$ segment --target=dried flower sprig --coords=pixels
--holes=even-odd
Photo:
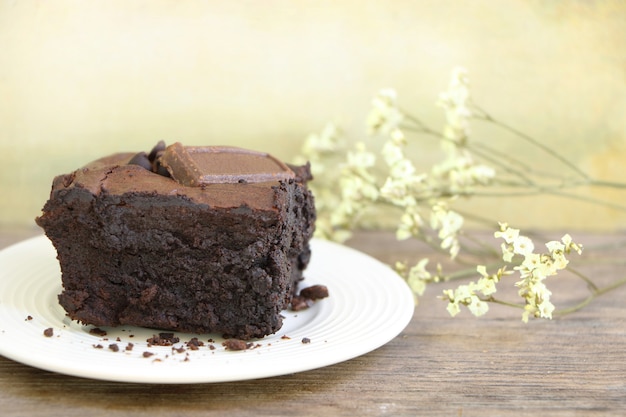
[[[302,148],[301,161],[310,160],[316,180],[312,184],[318,210],[317,237],[339,241],[346,241],[353,231],[363,225],[368,213],[381,206],[393,209],[398,215],[396,234],[397,240],[418,239],[458,261],[464,249],[460,239],[467,216],[491,225],[496,222],[454,209],[461,198],[488,196],[509,196],[512,189],[515,195],[537,194],[549,192],[567,198],[580,199],[610,205],[626,212],[626,207],[615,204],[595,201],[569,192],[571,188],[585,185],[626,188],[625,184],[594,180],[573,164],[541,142],[497,120],[471,100],[467,70],[455,68],[447,90],[440,94],[436,104],[444,111],[446,124],[440,131],[432,128],[415,116],[401,110],[397,103],[397,93],[391,89],[383,89],[373,98],[367,120],[368,135],[384,139],[378,155],[368,149],[364,141],[357,141],[352,147],[334,124],[327,125],[320,134],[309,135]],[[522,320],[527,321],[529,317],[551,318],[555,308],[550,301],[551,292],[546,288],[545,279],[568,266],[565,255],[573,251],[580,253],[583,246],[572,242],[568,234],[560,241],[547,242],[548,253],[535,254],[533,241],[502,222],[494,237],[503,239],[501,259],[507,264],[490,274],[484,264],[476,267],[480,279],[451,290],[445,290],[442,298],[448,302],[448,310],[454,317],[465,305],[475,316],[486,314],[489,303],[505,304],[523,308]],[[470,141],[472,121],[488,122],[547,153],[567,168],[561,176],[552,176],[553,182],[546,185],[543,174],[527,164],[488,146]],[[445,158],[421,173],[406,155],[407,133],[438,138]],[[429,283],[453,279],[455,274],[444,275],[440,264],[431,272],[427,270],[429,259],[420,259],[413,267],[404,262],[396,262],[394,268],[408,283],[417,297],[422,295]],[[510,275],[516,271],[521,277],[515,284],[524,304],[514,304],[497,299],[494,295],[503,277]],[[603,289],[591,285],[593,292],[589,298],[581,303],[581,307],[597,295],[617,285]],[[586,276],[579,275],[587,283],[591,282]]]
[[[547,278],[556,274],[567,267],[568,261],[566,255],[573,251],[582,254],[582,245],[573,242],[571,237],[567,234],[562,237],[561,241],[551,241],[545,244],[549,252],[540,254],[534,253],[535,245],[529,237],[520,234],[520,230],[511,228],[505,223],[500,223],[500,231],[495,232],[494,236],[504,240],[501,246],[503,260],[507,263],[512,263],[515,256],[523,258],[513,269],[519,273],[521,279],[514,284],[519,288],[518,295],[524,299],[522,319],[526,323],[530,317],[552,318],[552,314],[555,308],[550,300],[551,292],[544,283]],[[460,312],[460,305],[465,305],[474,315],[479,316],[485,314],[488,310],[488,302],[504,304],[493,296],[497,291],[496,286],[504,276],[513,274],[513,271],[507,270],[506,266],[502,267],[494,274],[488,274],[486,266],[478,264],[477,271],[482,277],[475,283],[471,282],[465,285],[461,285],[454,290],[444,290],[442,298],[448,302],[448,311],[453,317]]]

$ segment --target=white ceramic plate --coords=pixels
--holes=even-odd
[[[195,335],[176,333],[180,340],[174,347],[185,349],[179,353],[171,347],[148,346],[147,339],[160,331],[135,327],[103,328],[108,334],[104,336],[89,333],[93,326],[84,326],[68,319],[56,299],[61,289],[60,272],[54,248],[45,236],[40,236],[22,242],[0,251],[0,354],[13,360],[35,367],[55,372],[88,378],[127,382],[154,383],[196,383],[244,380],[289,374],[327,366],[351,359],[380,347],[398,335],[410,321],[414,310],[413,296],[406,283],[385,265],[362,253],[340,245],[320,240],[312,240],[313,257],[303,285],[323,284],[329,288],[330,297],[317,301],[309,310],[285,313],[284,327],[277,333],[255,341],[255,348],[241,351],[226,350],[221,343],[223,339],[214,335]],[[197,350],[187,349],[184,343],[195,336],[206,344]],[[54,331],[51,337],[44,336],[44,330],[50,328]],[[109,344],[118,344],[119,352],[109,349]],[[132,350],[125,350],[129,343],[133,344]],[[152,356],[144,357],[144,352],[150,352]],[[306,337],[311,343],[302,343]]]

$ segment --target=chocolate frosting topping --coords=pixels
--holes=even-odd
[[[92,162],[70,174],[58,176],[54,182],[52,193],[64,193],[74,188],[84,191],[84,197],[97,196],[104,193],[126,199],[142,196],[154,196],[153,200],[159,200],[159,196],[168,196],[175,195],[194,204],[205,204],[210,207],[227,209],[245,206],[257,210],[276,210],[273,189],[283,181],[305,183],[311,179],[308,167],[289,166],[265,153],[224,146],[194,147],[184,147],[178,143],[167,148],[162,141],[148,154],[144,152],[134,153],[118,153],[101,158]],[[172,177],[164,165],[164,161],[170,161],[169,168],[177,177]],[[183,155],[178,162],[174,156]],[[167,149],[168,157],[162,158]]]

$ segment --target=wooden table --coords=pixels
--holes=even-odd
[[[218,384],[178,385],[146,385],[95,381],[49,373],[0,357],[0,416],[152,416],[336,416],[413,416],[417,415],[436,416],[571,416],[626,415],[626,287],[622,287],[599,298],[580,312],[551,320],[536,320],[524,325],[519,319],[520,311],[504,307],[493,307],[486,317],[478,319],[464,312],[453,319],[448,316],[444,303],[436,298],[442,289],[456,285],[448,283],[432,286],[422,298],[408,327],[395,339],[377,350],[352,360],[322,369],[267,379]],[[580,269],[606,283],[624,276],[625,234],[599,236],[579,235],[578,240],[588,245],[607,244],[602,251],[588,251],[584,257],[573,261]],[[415,260],[425,253],[422,247],[397,243],[390,234],[366,232],[357,235],[349,244],[386,262],[404,258]],[[559,305],[569,305],[586,294],[585,286],[570,278],[556,278],[548,284],[554,293],[553,300]],[[0,248],[39,232],[34,230],[0,231]]]

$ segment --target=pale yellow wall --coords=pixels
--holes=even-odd
[[[446,87],[451,68],[461,64],[469,69],[474,97],[495,115],[545,141],[594,175],[622,180],[626,158],[626,1],[437,0],[425,1],[294,0],[238,1],[21,1],[0,1],[0,227],[31,224],[47,197],[53,175],[72,170],[101,155],[121,150],[147,150],[159,139],[195,144],[231,144],[268,150],[281,158],[293,158],[307,133],[321,129],[327,120],[339,121],[354,138],[361,136],[370,98],[382,86],[398,89],[401,104],[437,127],[442,121],[441,113],[433,104],[439,91]],[[581,205],[562,208],[546,200],[531,199],[484,202],[473,206],[477,210],[491,209],[496,217],[523,226],[617,229],[626,221],[626,215]],[[436,147],[427,146],[414,151],[421,162],[436,157]],[[624,201],[625,193],[596,192],[596,196]],[[496,137],[478,127],[476,134],[498,142]],[[516,154],[523,148],[510,142],[505,147]]]

